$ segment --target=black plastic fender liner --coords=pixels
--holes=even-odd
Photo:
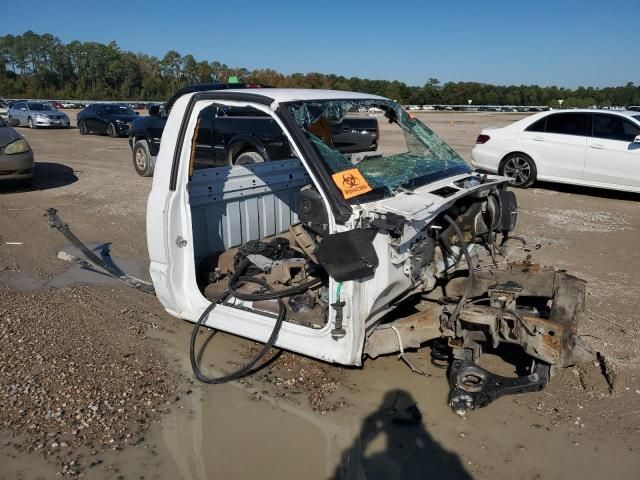
[[[340,282],[361,279],[373,275],[379,264],[379,260],[372,243],[374,238],[377,233],[377,229],[356,229],[350,231],[332,234],[323,238],[316,253],[319,262],[331,277]]]
[[[47,208],[44,212],[45,219],[51,228],[56,228],[74,247],[78,248],[83,255],[88,263],[97,268],[104,271],[114,278],[132,287],[147,293],[156,295],[153,285],[140,279],[130,276],[122,271],[114,265],[106,262],[92,251],[81,241],[73,234],[67,224],[63,223],[59,216],[55,208]]]
[[[515,193],[510,190],[499,190],[497,193],[500,206],[499,225],[498,227],[500,231],[508,233],[514,230],[517,222],[517,201]]]

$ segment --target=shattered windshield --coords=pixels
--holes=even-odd
[[[381,100],[325,100],[317,101],[291,102],[287,106],[289,111],[327,167],[345,199],[373,194],[389,196],[399,190],[415,188],[430,182],[462,173],[470,172],[471,168],[458,154],[425,125],[394,102]]]

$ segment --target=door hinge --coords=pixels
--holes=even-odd
[[[185,247],[187,244],[188,243],[186,239],[185,239],[181,236],[177,236],[175,244],[180,248]]]

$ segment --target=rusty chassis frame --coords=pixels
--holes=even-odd
[[[368,336],[364,352],[371,357],[398,351],[398,342],[405,348],[417,348],[425,342],[439,338],[447,339],[450,362],[448,376],[451,388],[449,403],[457,413],[485,406],[501,396],[542,390],[549,381],[552,367],[565,367],[593,359],[593,351],[577,336],[577,324],[584,305],[586,282],[563,271],[525,261],[512,263],[502,268],[477,269],[467,302],[462,308],[453,325],[449,324],[453,305],[432,300],[422,302],[419,312],[391,323],[380,325]],[[525,374],[515,377],[506,377],[495,374],[479,366],[477,362],[484,352],[502,344],[518,345],[532,360]],[[459,282],[451,281],[447,286],[447,294],[460,290]]]

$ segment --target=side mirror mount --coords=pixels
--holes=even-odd
[[[20,124],[19,120],[14,118],[9,118],[8,121],[9,126],[14,127],[16,127],[20,125]]]
[[[160,116],[160,107],[157,105],[153,105],[149,107],[148,112],[150,116],[152,116],[156,117]]]
[[[640,144],[640,135],[639,135],[637,136],[636,136],[633,142],[633,143],[638,144]]]

